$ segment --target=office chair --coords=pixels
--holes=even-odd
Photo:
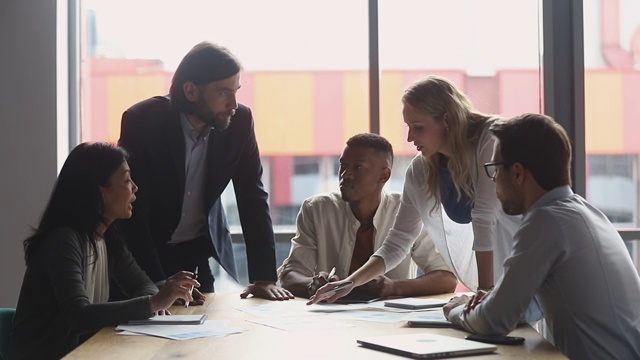
[[[12,308],[0,308],[0,360],[7,359],[9,343],[11,331],[14,315],[16,310]]]

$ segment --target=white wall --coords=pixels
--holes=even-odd
[[[56,126],[57,101],[56,90],[56,0],[0,0],[0,7],[0,299],[0,307],[15,307],[25,267],[21,242],[30,233],[30,227],[35,225],[46,202],[56,176],[57,159]]]

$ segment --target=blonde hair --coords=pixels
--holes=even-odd
[[[408,87],[402,98],[403,105],[408,105],[438,121],[446,121],[448,126],[447,133],[451,154],[448,160],[447,167],[451,174],[457,194],[457,200],[461,200],[462,190],[468,195],[472,203],[475,201],[475,193],[471,175],[473,152],[481,134],[483,127],[491,118],[487,115],[481,113],[474,108],[470,100],[451,81],[442,77],[432,75],[418,80]],[[441,159],[437,154],[424,158],[427,168],[427,184],[429,191],[429,197],[435,198],[435,204],[431,211],[435,210],[441,203],[440,193],[441,181]]]

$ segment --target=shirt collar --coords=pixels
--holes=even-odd
[[[377,209],[372,220],[374,228],[377,229],[382,217],[381,212],[385,211],[380,209],[386,206],[387,201],[387,193],[382,189],[380,201]],[[341,200],[345,203],[347,211],[348,217],[357,223],[360,224],[353,213],[350,206],[348,202],[347,202],[341,198],[341,194],[339,192],[337,193]]]
[[[196,141],[198,140],[198,135],[199,135],[192,125],[189,121],[186,113],[180,111],[180,115],[181,125],[184,135],[188,137],[195,142]],[[208,134],[208,133],[212,128],[211,126],[207,126],[207,127],[209,131],[204,131],[204,135],[205,141]]]
[[[538,208],[543,207],[553,202],[558,200],[567,198],[573,195],[574,193],[568,184],[567,185],[559,186],[549,191],[542,196],[531,206],[527,212],[528,213]]]

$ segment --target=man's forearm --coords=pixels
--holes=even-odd
[[[356,287],[364,284],[368,282],[385,273],[385,264],[384,260],[380,257],[376,256],[371,256],[367,262],[361,267],[353,273],[346,278],[345,280],[353,281],[353,286]]]
[[[314,278],[305,276],[297,272],[293,271],[288,271],[281,279],[281,286],[286,289],[290,291],[294,295],[300,297],[308,298],[310,296],[308,289]]]
[[[393,296],[422,296],[449,293],[454,292],[457,284],[457,280],[454,274],[448,271],[442,270],[436,270],[423,275],[415,279],[395,280],[394,283],[394,292]]]

